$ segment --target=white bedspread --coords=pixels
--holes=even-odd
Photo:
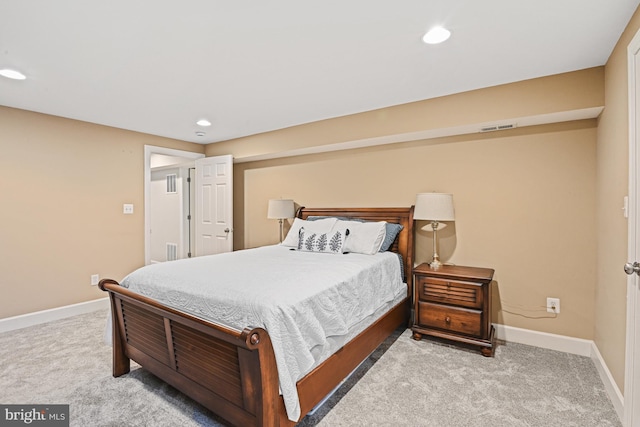
[[[238,329],[246,327],[262,327],[268,331],[274,348],[281,390],[289,418],[293,421],[299,420],[300,410],[296,382],[345,343],[343,338],[365,318],[375,312],[381,307],[406,295],[406,285],[401,281],[400,265],[397,255],[390,252],[366,255],[352,253],[340,255],[294,251],[287,247],[276,245],[210,256],[200,257],[151,265],[138,269],[123,280],[121,285],[135,292],[151,297],[179,310]]]

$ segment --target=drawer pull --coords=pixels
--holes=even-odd
[[[448,325],[451,321],[451,319],[448,315],[445,319],[445,321]]]

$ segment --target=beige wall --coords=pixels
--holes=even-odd
[[[0,168],[1,174],[0,245],[0,318],[87,301],[106,296],[95,286],[90,286],[90,275],[98,273],[102,277],[118,279],[144,263],[144,210],[143,179],[144,145],[154,145],[191,151],[204,152],[201,145],[188,143],[20,110],[0,107]],[[123,203],[132,203],[136,206],[134,215],[122,215]]]
[[[494,321],[513,326],[589,339],[593,338],[593,323],[595,272],[595,119],[491,134],[481,138],[447,138],[435,144],[420,142],[401,144],[380,148],[236,165],[236,176],[244,182],[244,239],[247,247],[276,243],[278,238],[277,221],[265,219],[268,198],[288,197],[305,206],[407,206],[414,203],[416,193],[433,190],[453,193],[456,212],[456,223],[440,232],[440,254],[442,260],[459,264],[494,268],[496,284]],[[418,232],[416,261],[426,261],[431,255],[432,241],[429,233]],[[562,313],[553,319],[544,308],[547,296],[562,298]],[[566,268],[572,265],[583,265],[580,269]]]
[[[636,11],[608,61],[605,68],[605,109],[598,123],[597,166],[597,224],[598,236],[595,326],[595,341],[620,390],[624,390],[626,314],[626,277],[621,268],[627,260],[627,221],[622,214],[623,197],[628,194],[628,143],[627,46],[640,27],[640,12]]]
[[[512,326],[588,339],[594,338],[596,239],[595,202],[596,166],[596,119],[521,128],[497,133],[474,134],[385,145],[376,147],[255,162],[235,164],[235,248],[258,246],[278,241],[278,222],[265,218],[268,198],[287,197],[304,206],[407,206],[414,203],[416,193],[426,191],[452,192],[456,208],[456,222],[441,233],[441,259],[458,264],[489,267],[496,269],[493,321]],[[379,118],[392,116],[402,110],[404,119],[394,125],[384,121],[385,133],[419,131],[421,127],[456,126],[522,115],[541,115],[568,109],[588,108],[604,104],[603,67],[492,88],[301,126],[207,147],[207,155],[229,153],[245,156],[309,145],[311,139],[319,146],[318,133],[334,142],[375,136],[370,129],[382,127]],[[418,232],[416,261],[427,261],[431,255],[432,242],[428,233]],[[546,312],[546,297],[560,297],[562,312],[555,318]],[[446,117],[445,125],[424,118],[430,116]],[[276,148],[270,141],[279,141]]]

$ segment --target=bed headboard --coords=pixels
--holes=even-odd
[[[413,252],[413,216],[414,206],[404,208],[311,208],[299,207],[297,214],[297,218],[306,219],[310,216],[329,216],[353,218],[361,219],[369,221],[386,221],[392,223],[397,223],[403,226],[403,228],[396,239],[390,250],[401,254],[404,264],[404,269],[406,280],[410,291],[412,284]]]

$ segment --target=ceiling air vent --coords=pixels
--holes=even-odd
[[[480,130],[480,132],[488,132],[504,130],[512,129],[516,127],[517,126],[515,123],[513,123],[509,124],[495,125],[483,127]]]

